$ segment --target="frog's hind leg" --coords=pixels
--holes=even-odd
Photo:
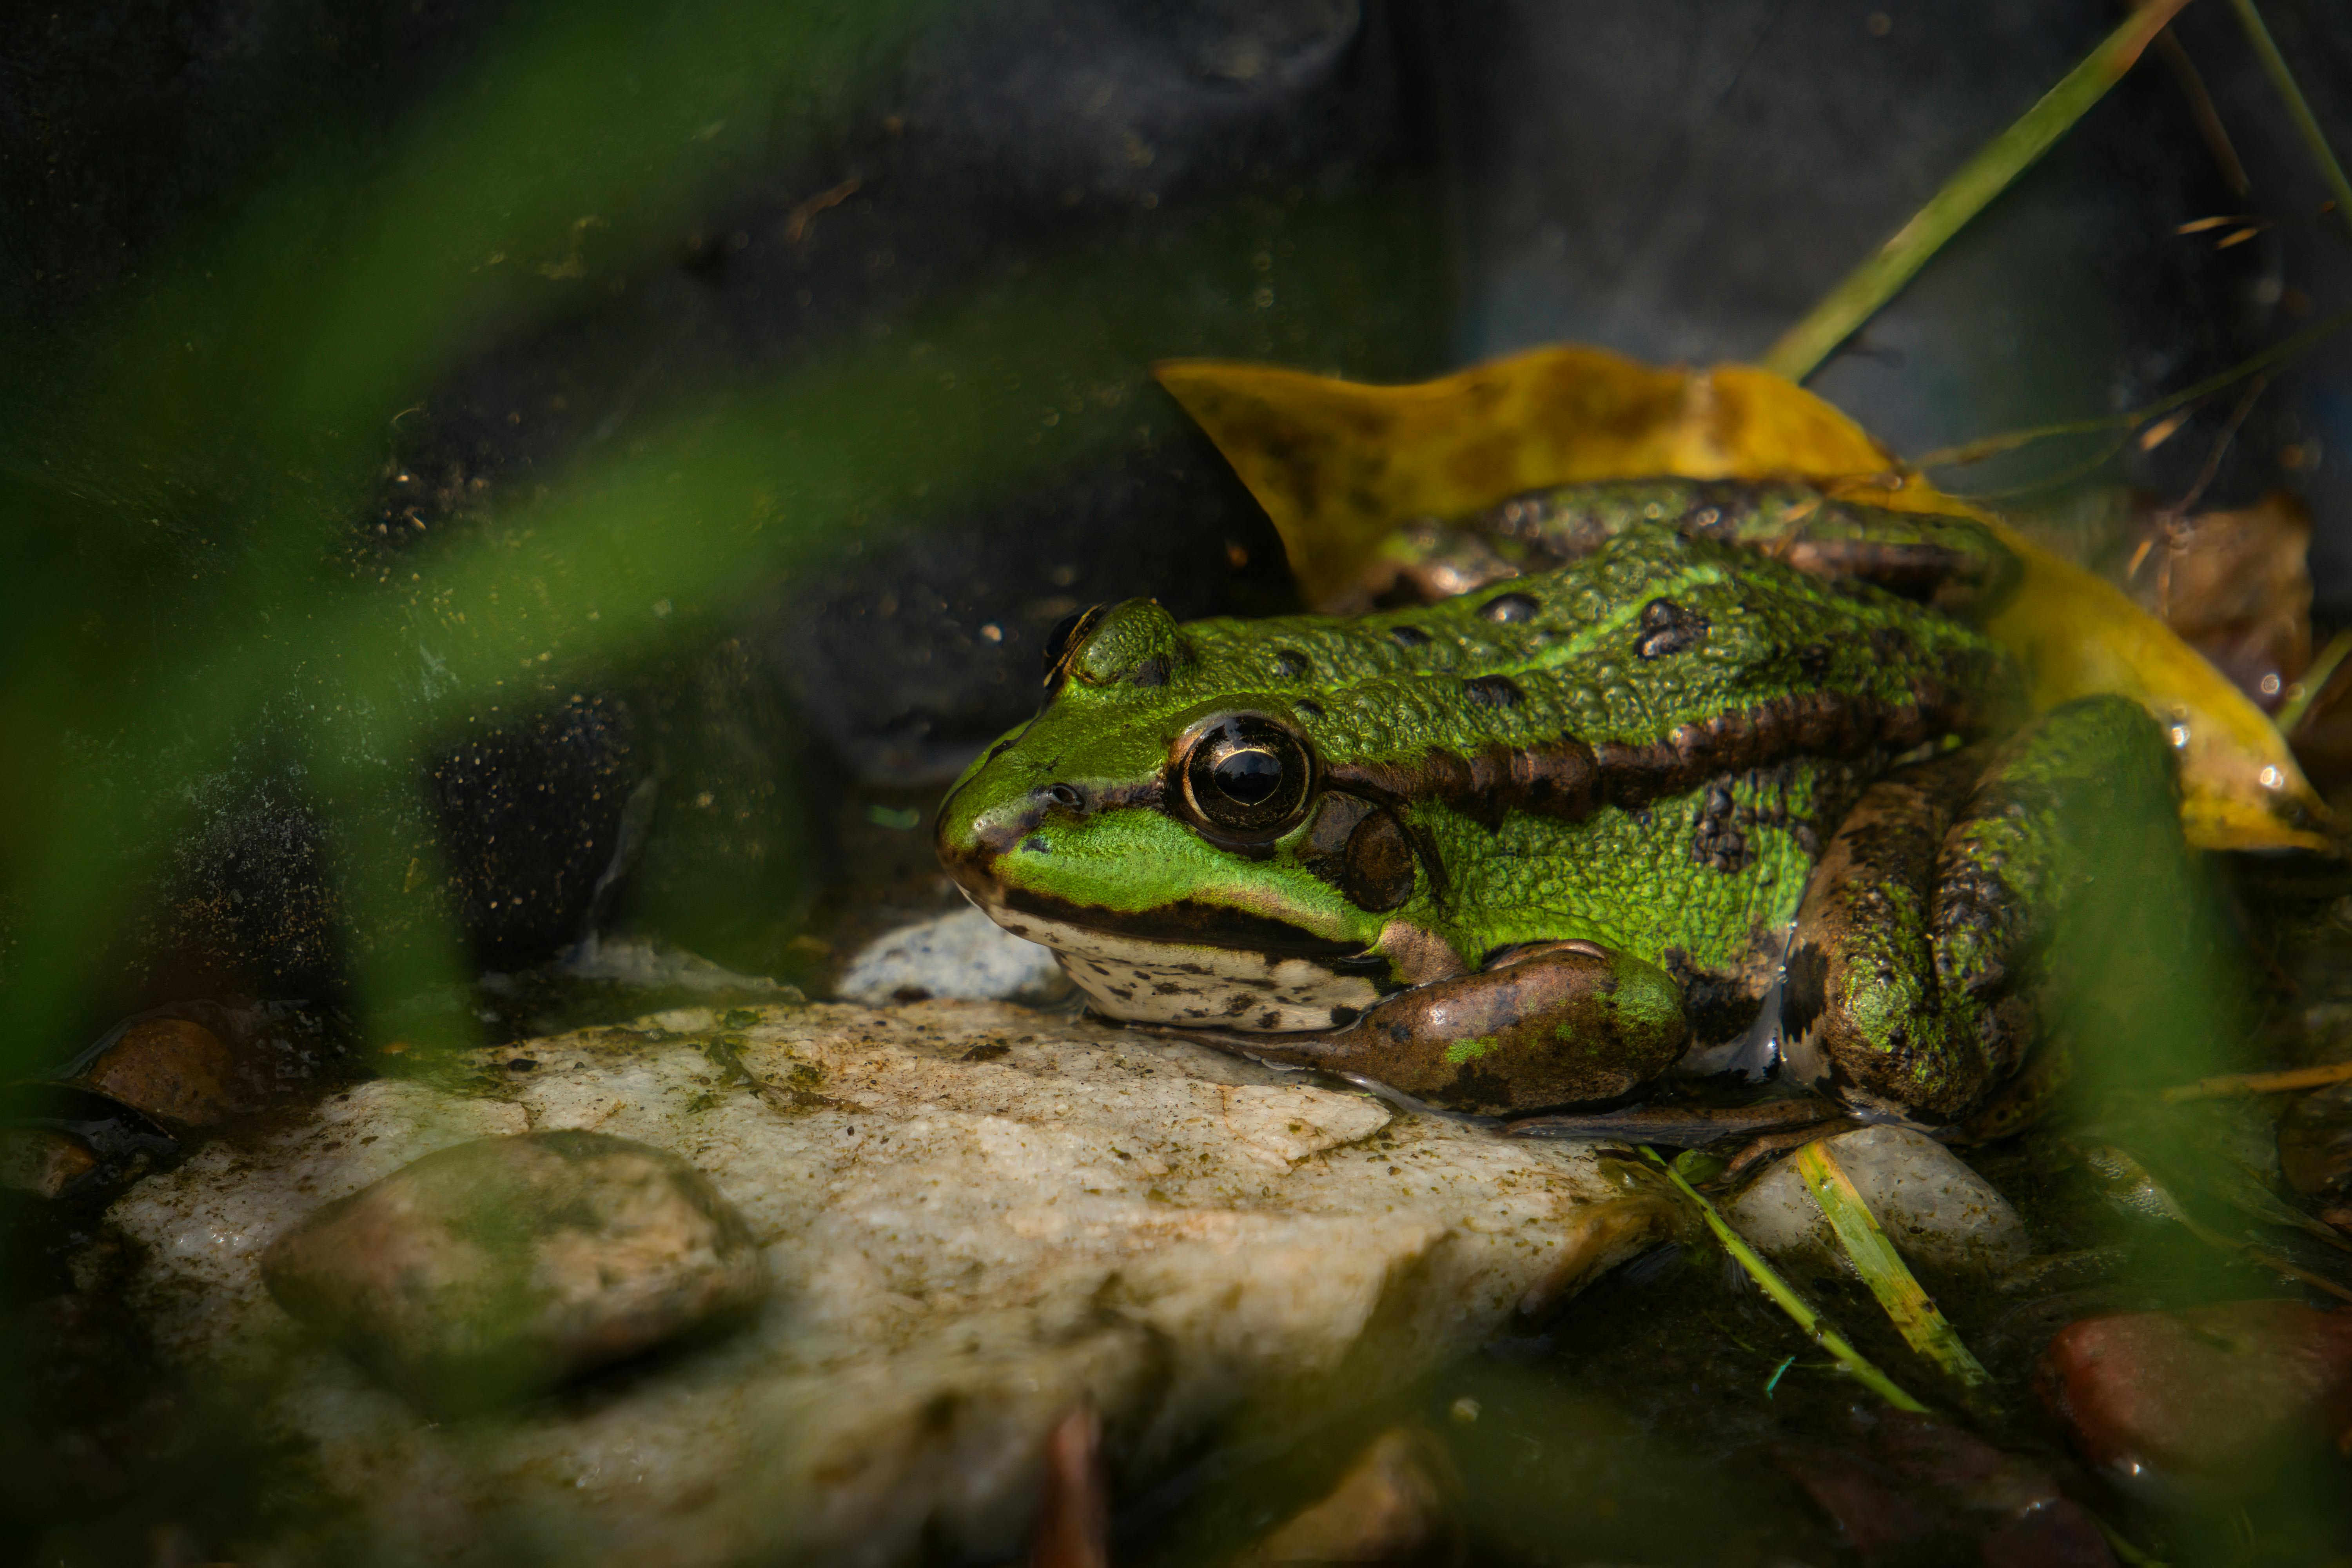
[[[2137,704],[2117,697],[2090,697],[2051,710],[1995,750],[1974,748],[1903,770],[1874,784],[1841,825],[1817,868],[1801,909],[1789,965],[1786,1023],[1790,1067],[1853,1105],[1931,1122],[1956,1121],[2021,1066],[2042,1029],[2053,938],[2123,900],[2177,897],[2186,870],[2171,758],[2157,723]]]

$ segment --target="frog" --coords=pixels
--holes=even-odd
[[[2095,893],[2184,865],[2173,741],[2139,703],[2095,694],[2034,713],[2018,660],[1983,629],[2018,581],[2015,554],[1983,523],[1871,506],[1810,489],[1663,479],[1552,489],[1513,505],[1541,523],[1537,548],[1484,563],[1465,592],[1347,614],[1179,621],[1154,599],[1135,598],[1075,615],[1048,643],[1039,710],[975,758],[938,808],[933,834],[941,865],[969,900],[1009,932],[1048,946],[1094,1011],[1292,1068],[1330,1072],[1423,1107],[1484,1117],[1628,1104],[1693,1064],[1769,1032],[1782,1071],[1862,1113],[1933,1128],[1958,1123],[2021,1072],[2050,1029],[2053,937]]]

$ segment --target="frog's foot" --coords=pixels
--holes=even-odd
[[[1495,1114],[1616,1100],[1667,1070],[1681,1056],[1688,1037],[1678,986],[1661,969],[1624,954],[1581,941],[1534,944],[1507,952],[1477,973],[1432,982],[1390,996],[1346,1029],[1230,1037],[1189,1030],[1204,1039],[1265,1060],[1362,1077],[1444,1109]]]
[[[1976,748],[1906,769],[1874,784],[1844,819],[1820,863],[1801,910],[1788,972],[1786,1026],[1790,1066],[1853,1107],[1936,1124],[1960,1118],[2019,1068],[2040,1034],[2049,943],[2097,883],[2102,898],[2129,897],[2122,883],[2167,877],[2183,864],[2170,756],[2155,721],[2135,702],[2094,696],[2047,712],[1989,756]]]

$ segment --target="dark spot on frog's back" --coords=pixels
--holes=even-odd
[[[1294,679],[1305,677],[1311,670],[1311,663],[1303,653],[1288,648],[1277,648],[1273,658],[1273,671],[1278,679]]]
[[[1507,678],[1499,675],[1475,678],[1465,683],[1465,695],[1472,701],[1489,708],[1517,707],[1522,701],[1522,693],[1517,685]]]
[[[1427,646],[1431,641],[1429,635],[1417,627],[1410,625],[1400,625],[1390,627],[1388,634],[1391,640],[1402,647],[1416,647]]]
[[[1836,664],[1833,649],[1820,644],[1810,644],[1798,649],[1795,656],[1801,675],[1807,682],[1819,682],[1828,675]]]
[[[1321,705],[1310,700],[1303,700],[1293,704],[1294,712],[1305,718],[1319,720],[1325,716],[1325,710]]]
[[[1708,629],[1708,623],[1703,616],[1662,597],[1649,601],[1641,610],[1634,651],[1639,658],[1651,659],[1681,653],[1698,644]]]
[[[1335,1028],[1346,1027],[1355,1023],[1362,1015],[1358,1009],[1344,1005],[1334,1005],[1329,1012],[1329,1025]]]

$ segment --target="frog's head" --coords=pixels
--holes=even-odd
[[[1224,637],[1212,651],[1188,637],[1155,601],[1137,600],[1089,611],[1060,627],[1047,650],[1046,700],[1035,718],[995,743],[956,784],[939,812],[936,842],[942,863],[974,902],[1011,931],[1055,948],[1071,976],[1114,1016],[1259,1030],[1295,1030],[1343,1025],[1399,982],[1421,978],[1427,958],[1398,963],[1391,925],[1415,894],[1419,875],[1407,833],[1390,812],[1324,788],[1323,767],[1291,696],[1255,689],[1255,660]]]

